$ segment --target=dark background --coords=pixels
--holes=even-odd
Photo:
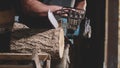
[[[91,39],[87,39],[79,37],[81,38],[75,41],[78,43],[75,44],[74,49],[74,58],[73,65],[74,63],[74,68],[103,68],[104,56],[104,47],[105,31],[105,0],[87,0],[87,9],[86,16],[91,19],[92,32],[92,36]]]

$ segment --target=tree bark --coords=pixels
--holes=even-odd
[[[62,28],[52,29],[31,29],[24,25],[19,23],[14,23],[13,30],[12,29],[11,44],[11,51],[15,52],[26,53],[32,53],[34,49],[35,50],[39,53],[46,53],[50,54],[52,58],[57,58],[58,60],[58,56],[60,58],[62,58],[64,49],[64,33]]]

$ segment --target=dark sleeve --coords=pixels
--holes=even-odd
[[[14,8],[17,15],[21,15],[22,14],[21,1],[22,0],[14,0]]]
[[[14,1],[10,0],[0,0],[0,10],[7,10],[13,8]]]

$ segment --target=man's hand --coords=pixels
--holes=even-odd
[[[28,13],[32,14],[30,13],[34,13],[40,16],[47,16],[48,10],[51,10],[53,12],[62,8],[61,6],[53,5],[48,5],[43,3],[38,0],[21,0],[23,11],[27,14]]]
[[[85,10],[81,9],[74,8],[68,7],[63,7],[63,8],[54,12],[54,14],[64,18],[64,17],[67,18],[80,19],[82,19],[85,13]]]

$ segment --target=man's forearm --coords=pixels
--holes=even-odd
[[[61,6],[51,5],[47,5],[37,0],[22,0],[22,5],[23,3],[24,10],[28,10],[29,11],[34,12],[42,16],[46,16],[49,9],[53,12],[62,8]]]

